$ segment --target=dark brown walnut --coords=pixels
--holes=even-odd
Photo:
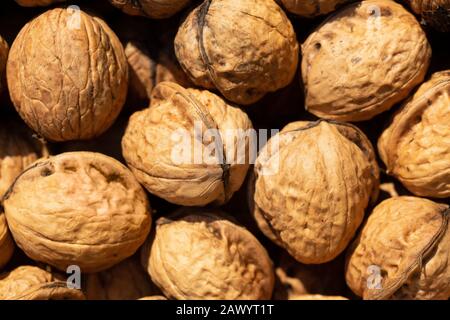
[[[14,251],[14,243],[10,233],[8,227],[5,216],[3,212],[0,212],[0,270],[8,263],[11,258]]]
[[[426,23],[439,31],[446,32],[450,32],[450,0],[408,0],[411,7],[415,13],[421,15],[422,18]]]
[[[68,152],[36,162],[25,170],[17,179],[5,197],[4,204],[6,216],[10,230],[18,246],[32,259],[46,263],[64,272],[69,265],[78,265],[83,273],[96,272],[106,269],[132,255],[144,241],[150,229],[151,218],[149,204],[145,193],[130,171],[118,161],[99,153],[87,152]]]
[[[159,289],[152,283],[148,275],[143,268],[138,259],[133,258],[127,259],[107,270],[100,272],[101,273],[88,274],[85,279],[85,293],[88,300],[134,300],[149,296],[156,295],[160,293]]]
[[[21,266],[11,271],[0,275],[0,300],[61,300],[65,299],[78,300],[84,299],[84,295],[80,290],[69,288],[66,282],[56,280],[51,273],[37,267],[31,266]]]
[[[62,2],[66,1],[67,0],[15,0],[20,6],[29,7],[43,6],[47,6],[55,3]]]
[[[261,151],[256,161],[254,169],[254,178],[250,180],[250,204],[252,212],[262,232],[277,244],[286,249],[297,261],[307,264],[321,264],[332,260],[344,250],[363,220],[364,212],[370,201],[375,201],[378,195],[379,173],[373,149],[368,139],[359,129],[349,124],[318,120],[314,122],[294,122],[289,124],[277,135],[271,138]]]
[[[123,156],[136,177],[149,192],[175,204],[191,206],[202,206],[212,202],[219,204],[227,202],[244,181],[249,164],[249,157],[251,135],[242,135],[252,129],[252,125],[247,115],[241,110],[228,104],[219,97],[205,90],[186,89],[172,82],[162,82],[153,91],[150,108],[139,111],[132,115],[122,141]]]
[[[352,1],[350,0],[277,0],[286,10],[299,16],[304,17],[310,18],[329,13],[336,10],[339,6],[343,4]]]
[[[328,296],[341,295],[346,289],[344,274],[344,259],[338,258],[330,262],[318,265],[306,265],[300,263],[284,252],[277,261],[275,271],[276,278],[273,299],[278,300],[295,299],[298,295],[319,294]]]
[[[6,83],[6,76],[5,72],[6,68],[7,60],[9,49],[9,47],[6,41],[0,36],[0,93],[2,92],[3,88]]]
[[[411,192],[419,196],[441,198],[450,198],[450,70],[435,73],[430,80],[421,85],[417,91],[402,107],[397,113],[389,126],[380,137],[378,144],[379,153],[387,168],[387,173],[392,175],[396,178]]]
[[[427,71],[431,55],[431,48],[421,27],[413,15],[394,1],[382,0],[369,0],[356,3],[340,11],[328,19],[311,34],[302,46],[303,59],[301,68],[306,97],[306,107],[308,111],[322,118],[346,121],[360,121],[370,119],[376,115],[389,109],[398,102],[406,98],[413,88],[422,82]]]
[[[177,13],[186,7],[192,0],[109,0],[114,6],[122,10],[124,13],[135,16],[142,16],[151,18],[156,19],[161,19],[170,17]]]
[[[152,279],[160,288],[167,298],[182,299],[225,299],[229,300],[244,299],[271,299],[274,282],[273,268],[272,263],[265,249],[250,232],[235,223],[225,214],[205,209],[188,209],[184,208],[177,211],[171,215],[157,220],[155,233],[142,248],[142,262],[147,269]]]
[[[68,9],[57,8],[43,13],[25,25],[16,38],[11,48],[7,66],[7,79],[11,98],[17,111],[31,128],[46,139],[54,141],[80,140],[89,139],[99,135],[109,128],[118,115],[125,101],[128,83],[128,66],[122,45],[114,33],[103,20],[81,11],[75,13]]]
[[[38,159],[38,158],[48,156],[48,151],[46,146],[32,136],[32,132],[24,125],[5,117],[1,122],[0,129],[0,197],[2,197],[19,174],[27,167]]]
[[[346,271],[346,277],[347,283],[354,293],[366,299],[412,299],[429,300],[440,299],[447,300],[450,296],[450,233],[448,222],[450,211],[448,205],[435,203],[429,200],[415,197],[403,196],[388,199],[380,203],[373,211],[358,237],[349,250]]]
[[[181,26],[175,39],[175,52],[182,67],[196,85],[211,89],[216,89],[228,100],[245,105],[253,103],[263,97],[266,93],[274,91],[286,86],[293,80],[297,69],[298,59],[298,45],[293,27],[283,11],[273,0],[206,0],[189,15]]]

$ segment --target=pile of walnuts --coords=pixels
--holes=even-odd
[[[450,299],[450,49],[450,1],[330,0],[112,0],[106,1],[18,0],[2,5],[0,21],[0,300],[26,300],[83,299],[94,300],[199,300],[203,299],[258,300]]]

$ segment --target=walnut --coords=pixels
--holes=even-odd
[[[408,0],[409,3],[414,12],[420,15],[425,22],[430,25],[434,28],[440,31],[445,32],[450,32],[450,0]]]
[[[32,259],[46,263],[64,272],[69,265],[78,265],[82,272],[96,272],[108,268],[132,255],[145,240],[150,228],[151,219],[149,204],[144,191],[127,168],[117,161],[102,154],[90,152],[69,152],[35,162],[20,175],[5,196],[4,205],[6,217],[12,234],[18,246]]]
[[[9,47],[6,41],[0,36],[0,93],[2,92],[4,84],[6,84],[5,70],[6,68],[7,59],[8,57]]]
[[[27,7],[46,6],[56,3],[63,2],[67,0],[15,0],[20,6]]]
[[[14,243],[9,231],[6,221],[4,213],[0,213],[0,270],[8,263],[11,258],[14,251]]]
[[[310,18],[321,15],[324,15],[336,10],[336,8],[345,3],[350,2],[350,0],[277,0],[286,10],[290,12],[299,16],[304,17]]]
[[[228,100],[245,105],[253,103],[263,97],[266,93],[275,91],[288,85],[293,79],[297,70],[298,56],[298,45],[293,27],[283,11],[273,0],[205,0],[202,5],[193,10],[181,26],[175,39],[175,52],[182,67],[196,85],[211,89],[216,89]]]
[[[201,206],[213,202],[219,205],[229,200],[234,192],[239,189],[245,178],[249,162],[247,158],[243,159],[240,150],[249,151],[250,137],[239,134],[252,129],[251,122],[245,113],[239,109],[228,104],[217,96],[205,90],[186,89],[172,82],[162,82],[153,91],[150,108],[139,111],[132,115],[122,141],[123,156],[136,177],[149,192],[175,204],[191,206]],[[217,147],[211,156],[208,151],[212,145]],[[203,137],[195,136],[202,129]],[[213,137],[208,137],[207,130],[211,130]]]
[[[135,16],[142,16],[155,19],[161,19],[170,17],[177,13],[186,7],[192,0],[109,0],[114,6],[120,9],[127,14]]]
[[[11,99],[20,115],[31,128],[46,139],[54,141],[80,140],[92,138],[101,134],[112,124],[120,112],[126,97],[128,81],[128,66],[122,45],[114,33],[103,20],[82,11],[77,12],[58,8],[45,12],[25,25],[16,38],[11,48],[7,66],[7,78]]]
[[[253,214],[260,228],[266,236],[289,252],[297,261],[307,264],[318,264],[331,261],[345,249],[363,220],[364,212],[370,200],[375,201],[378,195],[379,171],[371,144],[365,135],[357,128],[349,124],[318,120],[314,122],[294,122],[289,124],[277,135],[271,138],[261,151],[256,161],[254,169],[254,179],[250,180],[250,202]]]
[[[80,290],[68,288],[67,283],[65,282],[55,280],[55,279],[51,273],[37,267],[31,266],[20,266],[12,271],[0,275],[0,300],[60,300],[65,299],[84,300],[84,295]]]
[[[422,82],[427,71],[431,55],[431,48],[421,27],[415,17],[394,1],[382,0],[366,0],[347,7],[328,19],[311,34],[302,46],[303,59],[301,68],[306,95],[306,109],[318,117],[346,121],[360,121],[370,119],[376,115],[389,109],[395,104],[406,98],[413,88]]]
[[[327,296],[316,294],[309,294],[305,295],[300,295],[294,296],[288,300],[348,300],[350,299],[340,296]]]
[[[407,196],[388,198],[379,204],[370,215],[359,236],[349,250],[346,274],[347,283],[354,293],[366,299],[440,299],[447,300],[450,296],[450,233],[448,225],[450,210],[448,205],[440,204],[421,198]]]
[[[411,192],[419,196],[441,198],[450,198],[450,70],[433,74],[430,80],[421,85],[417,92],[405,104],[397,113],[389,126],[380,137],[378,144],[379,153],[387,168],[387,173],[395,177]]]
[[[142,249],[142,261],[154,281],[168,298],[185,299],[269,299],[272,294],[274,279],[272,263],[265,249],[249,231],[233,222],[226,214],[200,209],[182,209],[166,217],[157,220],[155,233]]]
[[[97,273],[87,275],[85,281],[85,290],[87,299],[92,300],[136,300],[147,296],[156,295],[160,293],[156,286],[151,281],[148,275],[140,264],[139,259],[133,258],[127,259],[107,270]]]
[[[157,295],[154,296],[149,296],[138,299],[139,300],[166,300],[168,299],[163,296]]]

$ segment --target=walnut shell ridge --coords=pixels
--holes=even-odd
[[[175,51],[181,66],[195,84],[208,89],[217,89],[226,99],[239,104],[247,105],[257,101],[269,92],[275,91],[288,85],[293,79],[297,70],[298,58],[298,45],[293,27],[283,11],[273,0],[206,0],[198,7],[192,11],[180,27],[175,39]]]
[[[248,158],[240,159],[242,147],[246,155],[251,141],[248,135],[239,140],[240,133],[252,129],[252,125],[247,115],[241,110],[228,104],[219,97],[205,90],[186,89],[172,82],[162,82],[155,87],[151,99],[151,106],[132,115],[122,141],[123,155],[130,169],[149,192],[175,204],[190,206],[202,206],[209,203],[222,204],[228,201],[234,192],[238,190],[244,181],[249,165]],[[217,133],[214,154],[210,155],[206,150],[213,142],[207,136],[207,129]],[[195,137],[197,131],[203,133],[201,138]],[[183,157],[183,150],[187,151]],[[179,156],[177,149],[181,151]]]
[[[155,19],[160,19],[169,18],[183,9],[192,1],[190,0],[109,0],[114,6],[122,10],[124,13],[135,16],[142,16]]]
[[[228,216],[222,213],[203,209],[195,209],[183,208],[168,216],[157,220],[155,233],[142,248],[142,263],[147,269],[152,279],[160,288],[166,297],[180,300],[189,299],[225,299],[230,300],[247,299],[271,299],[274,282],[273,268],[272,263],[265,249],[249,231],[233,222]]]
[[[132,255],[141,246],[149,232],[151,222],[150,209],[146,194],[129,170],[115,159],[94,152],[68,152],[47,159],[39,160],[29,167],[16,179],[4,201],[5,214],[12,234],[18,246],[32,259],[46,263],[64,272],[69,265],[78,265],[83,273],[96,272],[106,269]]]
[[[354,293],[366,299],[410,299],[429,300],[440,299],[447,300],[450,296],[450,231],[448,225],[448,220],[450,212],[448,205],[436,203],[426,199],[407,196],[388,198],[376,206],[357,238],[348,251],[346,274],[347,283]]]
[[[329,18],[310,35],[302,46],[302,62],[301,67],[306,99],[305,104],[308,111],[319,117],[343,121],[359,121],[368,120],[385,111],[408,96],[412,89],[423,81],[428,68],[431,56],[431,48],[421,27],[413,15],[394,1],[380,0],[367,0],[350,5]]]
[[[83,140],[95,137],[107,130],[115,120],[121,110],[126,98],[128,82],[128,67],[123,48],[118,38],[102,19],[80,11],[74,12],[70,7],[66,9],[57,8],[45,12],[25,25],[17,36],[11,47],[7,65],[7,78],[11,99],[16,109],[25,122],[38,134],[51,141]]]
[[[315,122],[294,122],[289,124],[277,135],[271,138],[261,151],[256,161],[254,169],[254,179],[250,181],[249,193],[251,210],[262,232],[274,242],[288,251],[291,256],[301,263],[310,264],[320,264],[333,260],[345,249],[363,220],[364,212],[370,201],[375,201],[378,195],[379,171],[372,146],[366,136],[357,128],[348,124],[320,120]]]
[[[431,79],[420,86],[416,93],[402,107],[396,114],[388,128],[384,131],[379,140],[378,147],[380,155],[387,168],[387,173],[392,175],[396,178],[411,192],[419,196],[441,198],[450,198],[450,71],[442,71],[432,75]]]
[[[351,0],[277,0],[287,11],[302,17],[311,18],[321,15],[324,15],[334,11],[341,5]]]

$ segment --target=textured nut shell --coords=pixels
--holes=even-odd
[[[193,10],[181,26],[175,39],[175,52],[182,67],[195,84],[207,88],[215,88],[228,100],[241,104],[251,104],[263,97],[266,93],[274,91],[286,86],[292,81],[296,72],[298,60],[298,45],[293,27],[283,11],[273,0],[207,0],[200,6]],[[200,34],[202,41],[198,42]]]
[[[34,266],[21,266],[9,272],[0,275],[0,300],[11,299],[26,292],[32,288],[38,285],[52,282],[53,280],[52,274],[44,270]]]
[[[435,73],[430,80],[422,85],[414,95],[397,113],[389,127],[384,131],[378,143],[379,153],[387,168],[388,172],[400,180],[409,191],[419,196],[442,198],[450,197],[450,71]]]
[[[317,294],[315,295],[299,295],[291,297],[289,300],[348,300],[350,299],[340,296],[326,296]]]
[[[438,30],[444,32],[450,32],[450,0],[408,0],[409,3],[414,12],[421,15],[425,22]]]
[[[138,299],[139,300],[167,300],[167,298],[163,296],[155,295],[157,296],[149,296]]]
[[[33,138],[30,132],[24,129],[22,125],[16,122],[9,122],[11,119],[5,119],[0,126],[0,197],[2,197],[19,174],[27,167],[39,158],[48,155],[48,151],[46,147],[41,144],[38,140]]]
[[[381,268],[382,281],[381,285],[384,289],[389,282],[401,276],[405,271],[418,257],[419,253],[434,236],[442,224],[442,213],[449,207],[425,199],[404,196],[388,199],[379,204],[370,216],[360,235],[349,251],[346,273],[347,284],[357,295],[367,298],[373,290],[368,289],[367,282],[369,274],[368,267],[374,265]],[[433,251],[428,260],[423,260],[423,267],[419,275],[415,274],[407,280],[404,284],[391,298],[396,299],[448,299],[450,295],[450,233],[447,225],[446,233]]]
[[[272,263],[265,249],[250,232],[229,220],[225,215],[200,209],[183,209],[173,215],[157,221],[156,232],[152,241],[142,248],[142,262],[147,268],[153,280],[168,298],[183,299],[270,299],[274,283],[274,279]]]
[[[290,12],[302,17],[307,17],[309,18],[321,15],[327,14],[335,10],[338,6],[351,0],[276,0],[282,4],[285,9]]]
[[[187,6],[192,0],[109,0],[113,5],[120,9],[127,14],[135,16],[144,16],[155,19],[161,19],[170,17],[177,13]]]
[[[25,25],[16,38],[11,48],[7,66],[7,78],[11,99],[20,115],[33,130],[49,140],[62,141],[92,138],[104,132],[116,119],[125,101],[128,82],[128,67],[123,48],[117,37],[104,21],[80,11],[78,22],[70,10],[60,9],[53,9],[42,14]],[[80,28],[75,27],[80,21]]]
[[[149,277],[141,265],[138,259],[133,258],[129,258],[107,270],[93,274],[89,274],[86,276],[85,293],[88,300],[135,300],[147,296],[159,294],[159,291],[151,281]]]
[[[3,88],[6,83],[6,76],[5,72],[7,61],[8,54],[9,50],[9,47],[6,41],[0,36],[0,93],[2,92]]]
[[[318,265],[306,265],[298,262],[287,254],[283,253],[278,260],[275,271],[276,279],[273,299],[280,300],[291,299],[301,295],[311,294],[332,295],[340,294],[345,290],[344,267],[343,259],[335,259],[331,262]]]
[[[223,178],[224,170],[219,159],[215,157],[207,159],[212,162],[195,164],[194,152],[191,152],[192,158],[181,164],[173,163],[172,152],[180,142],[172,140],[172,135],[179,130],[185,130],[191,139],[194,139],[194,124],[201,124],[204,133],[208,128],[202,120],[203,114],[199,115],[195,109],[200,105],[209,114],[220,133],[226,154],[236,155],[241,144],[236,144],[232,136],[239,134],[235,130],[230,135],[230,130],[240,129],[244,131],[252,128],[251,122],[246,114],[239,109],[228,104],[217,96],[205,90],[185,89],[175,83],[163,82],[156,87],[151,98],[151,107],[133,114],[130,118],[129,123],[122,141],[122,146],[124,158],[136,177],[146,188],[150,192],[173,203],[182,205],[197,206],[205,205],[212,202],[221,203],[226,202],[234,192],[238,190],[244,180],[249,164],[231,163],[229,170],[229,178]],[[248,151],[249,139],[245,138],[245,146]],[[224,179],[227,179],[226,190],[224,188]]]
[[[5,217],[4,213],[0,213],[0,270],[8,263],[14,251],[14,243],[9,231],[8,228]]]
[[[37,162],[26,170],[16,181],[4,202],[6,217],[12,234],[18,246],[32,259],[50,264],[61,270],[65,271],[68,265],[77,264],[83,272],[95,272],[109,267],[132,255],[145,240],[150,228],[151,218],[149,212],[149,204],[145,193],[129,170],[116,160],[98,153],[84,152],[69,152]]]
[[[295,122],[288,125],[277,135],[279,143],[277,150],[277,139],[271,138],[259,155],[255,165],[256,182],[253,198],[254,214],[261,229],[267,236],[283,247],[298,261],[307,264],[316,264],[330,261],[343,251],[355,233],[363,218],[365,209],[370,201],[377,198],[379,171],[372,146],[364,134],[355,127],[347,124],[336,124],[321,121],[313,123]],[[268,153],[269,148],[278,151]]]
[[[47,6],[56,3],[60,2],[64,2],[66,0],[14,0],[21,6],[28,7],[43,6]]]
[[[396,103],[406,98],[411,90],[424,79],[431,55],[431,48],[422,29],[415,17],[394,1],[380,0],[368,0],[349,6],[327,20],[311,34],[302,46],[303,59],[301,68],[306,95],[306,104],[307,110],[319,117],[347,121],[358,121],[367,120],[380,113],[389,109]]]

